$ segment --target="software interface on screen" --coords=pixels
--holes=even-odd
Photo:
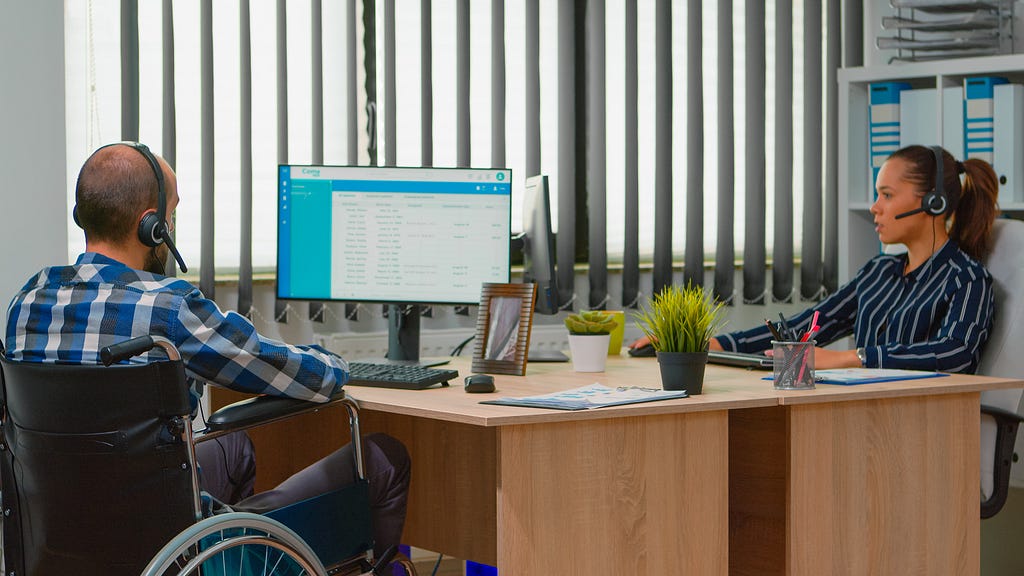
[[[407,303],[471,304],[479,302],[482,282],[509,283],[509,243],[511,212],[511,170],[306,166],[291,165],[279,167],[278,222],[278,296],[282,298]]]

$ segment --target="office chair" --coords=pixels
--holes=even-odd
[[[329,558],[331,574],[354,571],[372,573],[387,563],[388,557],[373,565],[369,512],[356,405],[341,393],[325,405],[284,398],[258,397],[226,407],[211,416],[206,430],[192,433],[191,410],[182,361],[170,341],[145,336],[102,349],[103,366],[8,362],[0,342],[0,476],[2,480],[4,555],[6,573],[17,576],[84,575],[117,575],[218,574],[213,565],[230,565],[232,574],[263,574],[273,564],[276,574],[328,574],[319,553],[350,552],[343,558]],[[203,519],[194,448],[195,442],[335,404],[343,405],[349,411],[358,480],[354,486],[262,515],[242,513],[222,514]],[[117,365],[120,361],[155,348],[163,348],[169,359],[145,364]],[[318,510],[353,513],[324,519]],[[404,562],[400,565],[412,575],[411,564]]]
[[[1024,374],[1024,357],[1021,353],[1020,344],[1024,339],[1024,295],[1020,294],[1024,282],[1024,222],[1000,218],[993,225],[993,250],[984,263],[994,279],[995,316],[991,333],[982,355],[978,373],[991,376],[1021,378]],[[1002,507],[1007,497],[1012,460],[1018,425],[1022,419],[1019,412],[1022,389],[982,391],[981,442],[981,518],[988,518],[996,514]]]

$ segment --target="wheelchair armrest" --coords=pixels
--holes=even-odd
[[[314,412],[346,398],[343,389],[333,396],[328,403],[316,403],[297,399],[272,396],[260,396],[233,403],[214,412],[207,420],[207,427],[209,432],[220,432],[234,430],[239,430],[287,418],[307,412]]]

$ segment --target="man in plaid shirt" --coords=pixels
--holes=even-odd
[[[148,247],[142,228],[153,222],[161,192],[156,173],[158,164],[164,180],[166,214],[172,214],[178,202],[175,174],[165,162],[137,143],[103,146],[87,160],[79,175],[76,194],[75,220],[86,232],[86,250],[73,265],[48,267],[29,280],[13,300],[8,311],[6,356],[11,361],[76,364],[98,364],[100,348],[141,335],[163,336],[179,349],[187,376],[243,392],[283,396],[318,402],[326,402],[348,380],[347,362],[319,348],[292,345],[262,337],[248,320],[233,311],[225,313],[188,282],[163,275],[169,252],[167,242]],[[264,512],[339,488],[355,480],[350,444],[292,476],[273,490],[254,495],[255,463],[251,442],[243,431],[196,446],[204,490],[237,510]],[[410,467],[407,451],[397,440],[381,434],[364,437],[364,456],[369,480],[376,554],[399,542],[405,516]],[[194,408],[202,384],[193,387]]]

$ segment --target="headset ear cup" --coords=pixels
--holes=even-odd
[[[155,213],[147,213],[140,221],[138,232],[139,240],[145,245],[151,247],[155,247],[163,242],[160,226],[160,221],[159,216]]]
[[[927,214],[934,216],[940,216],[946,212],[947,202],[945,197],[934,193],[928,193],[922,200],[922,206]]]

